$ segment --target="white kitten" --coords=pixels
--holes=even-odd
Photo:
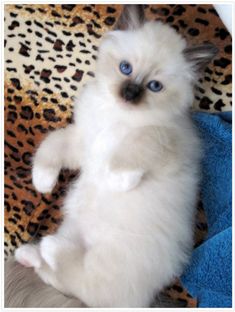
[[[80,299],[90,307],[148,307],[156,295],[176,277],[180,275],[189,258],[193,243],[194,218],[198,179],[198,169],[200,145],[187,111],[193,100],[193,83],[197,69],[211,60],[217,50],[212,45],[208,44],[186,49],[186,41],[171,28],[159,22],[144,22],[140,6],[126,6],[118,24],[118,29],[105,35],[101,44],[97,64],[96,78],[85,87],[74,106],[75,122],[66,128],[52,132],[42,143],[36,153],[33,166],[33,182],[37,190],[43,192],[50,192],[55,185],[60,169],[64,167],[74,169],[82,167],[82,174],[70,188],[63,206],[64,221],[55,234],[44,237],[38,245],[25,245],[16,250],[15,257],[17,261],[27,266],[32,266],[43,281],[64,293]]]

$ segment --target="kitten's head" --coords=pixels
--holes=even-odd
[[[160,22],[153,21],[145,22],[144,15],[143,6],[135,5],[126,5],[114,31],[107,33],[104,37],[100,47],[97,65],[97,77],[111,94],[116,98],[115,103],[123,110],[135,110],[144,111],[153,114],[162,111],[169,113],[178,113],[190,106],[193,100],[192,83],[196,76],[195,73],[212,59],[215,55],[217,50],[212,44],[208,44],[187,48],[185,40],[172,28]]]

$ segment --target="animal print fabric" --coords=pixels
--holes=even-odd
[[[75,96],[79,99],[80,88],[95,76],[95,61],[97,56],[100,39],[105,32],[113,28],[122,10],[122,5],[76,5],[72,4],[56,5],[32,4],[5,5],[5,33],[4,37],[5,59],[5,82],[4,86],[5,104],[5,253],[6,257],[19,245],[55,231],[62,218],[60,208],[68,183],[79,173],[63,170],[60,175],[59,181],[52,194],[42,195],[34,189],[31,179],[31,159],[38,145],[43,139],[48,131],[65,126],[72,121],[73,100]],[[232,45],[230,36],[211,5],[175,5],[145,5],[146,16],[150,19],[158,19],[169,24],[186,37],[190,45],[209,41],[215,44],[219,49],[219,53],[213,62],[208,66],[197,84],[193,109],[213,112],[231,110],[232,83],[231,62]],[[165,293],[186,306],[196,306],[196,301],[178,283],[166,289]],[[206,232],[206,222],[201,205],[199,205],[196,229],[195,242],[196,246],[204,239]]]

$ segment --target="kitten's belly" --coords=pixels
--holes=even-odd
[[[127,236],[131,237],[135,240],[141,237],[152,238],[155,240],[162,239],[162,234],[168,241],[172,240],[172,242],[179,241],[183,244],[191,239],[193,230],[191,227],[195,202],[195,189],[194,185],[186,185],[187,179],[182,177],[174,180],[169,179],[165,181],[147,181],[134,190],[129,192],[117,193],[106,191],[93,184],[86,182],[85,178],[78,181],[73,191],[70,193],[71,197],[68,212],[74,220],[78,232],[86,248],[101,242],[116,240],[125,241]],[[185,187],[189,189],[185,193]]]

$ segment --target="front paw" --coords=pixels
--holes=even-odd
[[[108,186],[111,190],[119,192],[126,192],[132,190],[137,187],[140,183],[142,178],[143,178],[144,172],[142,171],[137,170],[135,171],[127,171],[113,172],[109,172],[108,177]]]
[[[58,174],[58,170],[54,168],[50,168],[38,165],[33,166],[32,177],[33,184],[37,190],[38,191],[42,193],[50,193],[54,187],[56,183]]]

